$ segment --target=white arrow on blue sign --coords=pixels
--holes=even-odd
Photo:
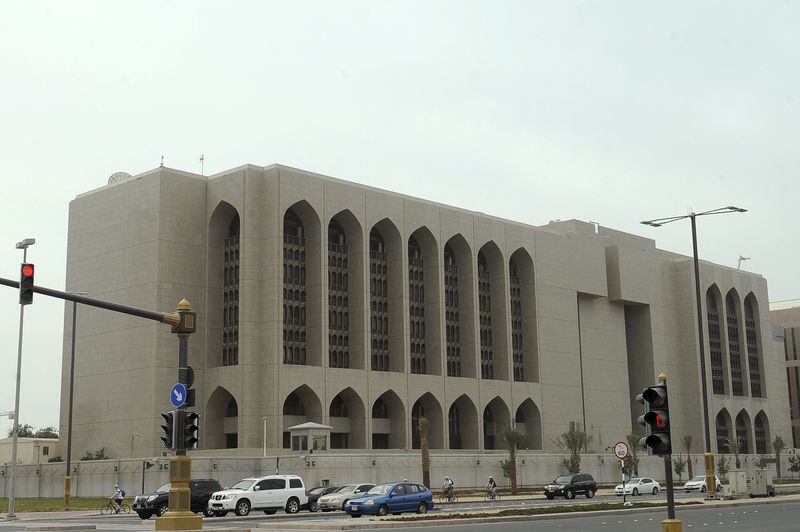
[[[170,400],[172,405],[176,408],[183,406],[186,400],[187,395],[187,391],[185,385],[178,383],[172,387],[170,396]]]

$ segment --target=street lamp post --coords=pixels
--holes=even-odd
[[[72,440],[73,410],[75,353],[76,331],[77,301],[73,300],[72,311],[71,351],[68,410],[67,441],[66,471],[64,481],[64,510],[68,512],[71,498],[71,462]],[[86,295],[86,292],[78,291],[72,293],[78,295]]]
[[[704,427],[705,450],[704,459],[705,464],[707,492],[710,496],[716,492],[716,484],[714,472],[714,458],[711,449],[710,427],[708,405],[707,376],[704,343],[703,323],[699,263],[697,247],[696,222],[696,217],[709,215],[746,212],[746,209],[732,206],[728,206],[698,213],[691,212],[686,215],[662,218],[644,221],[640,223],[654,227],[659,227],[665,224],[689,218],[691,223],[693,250],[694,273],[698,339],[701,375],[701,384]]]
[[[16,468],[17,460],[18,433],[19,425],[19,411],[20,393],[22,350],[24,311],[25,304],[20,303],[19,333],[18,338],[18,353],[16,379],[15,406],[14,411],[15,413],[13,426],[11,475],[9,493],[9,510],[7,515],[7,519],[12,520],[16,520],[15,509]],[[23,249],[23,264],[27,262],[27,248],[35,243],[35,239],[31,238],[26,238],[16,244],[16,249]]]
[[[268,418],[269,417],[265,416],[262,418],[263,422],[263,457],[267,457],[267,426]]]

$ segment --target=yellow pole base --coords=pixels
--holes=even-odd
[[[64,510],[69,510],[71,499],[71,476],[64,476]]]
[[[165,515],[156,519],[155,524],[155,530],[202,530],[203,526],[203,521],[201,517],[191,512],[178,511],[176,512],[168,511]]]
[[[661,522],[662,526],[662,532],[682,532],[682,521],[675,519],[667,519]]]

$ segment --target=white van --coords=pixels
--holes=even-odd
[[[293,514],[298,512],[301,506],[307,504],[307,496],[305,486],[301,477],[294,475],[269,475],[263,477],[242,479],[230,488],[213,493],[208,503],[209,510],[216,516],[224,516],[230,511],[234,511],[237,516],[247,516],[251,510],[263,510],[265,514],[274,514],[279,509],[284,509],[286,513]]]

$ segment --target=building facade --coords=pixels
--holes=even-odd
[[[418,420],[428,419],[431,449],[485,453],[502,447],[501,432],[513,426],[525,434],[520,449],[560,452],[555,441],[571,420],[582,423],[598,451],[640,429],[636,422],[642,408],[632,398],[662,372],[668,374],[674,442],[692,434],[696,449],[703,448],[703,420],[692,259],[656,248],[653,240],[574,220],[535,227],[279,165],[245,166],[207,177],[162,167],[82,194],[71,202],[66,290],[150,310],[171,311],[185,297],[197,313],[198,331],[189,338],[189,359],[194,370],[201,435],[200,453],[281,453],[293,446],[288,427],[312,421],[332,427],[328,452],[395,451],[419,448]],[[159,413],[171,409],[168,394],[176,378],[178,340],[165,325],[80,305],[76,333],[74,444],[75,454],[103,447],[112,458],[161,453]],[[704,262],[701,266],[711,447],[725,451],[736,440],[742,453],[766,453],[772,435],[791,433],[782,347],[769,325],[767,282],[759,275]],[[64,375],[68,375],[72,316],[68,307],[65,317]],[[62,400],[61,433],[66,430],[66,400]]]
[[[792,439],[786,439],[787,445],[792,445],[797,449],[800,445],[800,316],[800,300],[793,300],[774,303],[770,305],[772,322],[780,328],[784,341],[784,349],[785,355],[792,430]]]

